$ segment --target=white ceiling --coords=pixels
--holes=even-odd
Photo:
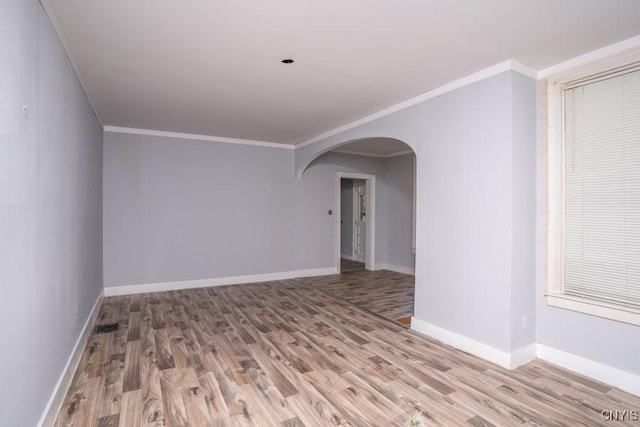
[[[640,0],[332,0],[312,1],[290,0],[42,0],[72,59],[90,99],[103,125],[126,127],[295,144],[502,61],[512,58],[538,70],[587,52],[640,34]],[[291,57],[297,62],[286,66],[279,61]]]

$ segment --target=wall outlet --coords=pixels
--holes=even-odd
[[[522,330],[528,329],[526,328],[528,327],[527,320],[527,316],[525,315],[523,315],[521,321],[521,326]]]

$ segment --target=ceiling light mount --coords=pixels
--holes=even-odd
[[[282,60],[281,59],[281,63],[286,64],[291,64],[295,62],[293,59],[287,58]]]

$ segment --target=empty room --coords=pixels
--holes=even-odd
[[[640,3],[636,0],[325,1],[135,0],[2,0],[0,7],[0,334],[0,424],[8,426],[308,426],[573,426],[640,425]]]

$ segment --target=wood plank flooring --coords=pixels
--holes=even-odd
[[[341,262],[340,271],[341,274],[347,274],[355,272],[360,272],[365,271],[365,263],[357,261],[345,259],[346,258],[341,258]]]
[[[409,426],[412,419],[422,419],[420,426],[489,426],[534,425],[541,426],[612,425],[600,416],[604,409],[640,409],[640,398],[538,360],[512,372],[437,342],[355,306],[320,287],[315,279],[291,280],[105,298],[97,323],[121,322],[118,332],[91,336],[55,424],[59,426],[354,426]],[[634,425],[620,421],[617,425]]]
[[[338,297],[380,316],[408,326],[414,309],[415,281],[415,276],[385,270],[369,271],[364,269],[364,263],[341,259],[341,274],[315,277],[306,279],[306,283],[314,285],[333,296]]]

